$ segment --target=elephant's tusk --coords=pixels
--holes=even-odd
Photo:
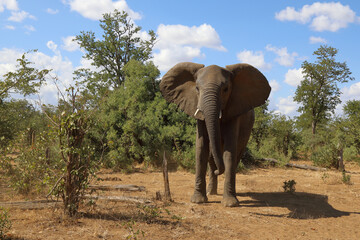
[[[220,109],[219,118],[220,120],[222,117],[222,111]]]
[[[199,110],[198,108],[194,114],[195,117],[199,111]]]

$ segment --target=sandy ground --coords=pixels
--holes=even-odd
[[[138,172],[130,174],[113,173],[104,170],[98,176],[102,178],[101,184],[132,184],[145,186],[146,190],[141,192],[105,191],[97,192],[101,195],[134,196],[152,200],[148,205],[126,202],[97,201],[95,205],[85,205],[81,207],[79,217],[74,220],[68,218],[62,213],[61,204],[52,205],[40,204],[32,206],[8,205],[3,202],[26,200],[22,197],[14,194],[6,185],[3,179],[0,185],[0,204],[9,209],[10,218],[13,225],[8,235],[10,239],[168,239],[360,239],[360,168],[357,164],[347,163],[346,167],[351,177],[351,184],[343,184],[342,179],[342,174],[336,171],[319,172],[315,171],[271,167],[257,168],[237,175],[237,190],[240,207],[226,208],[221,205],[221,195],[209,196],[209,203],[199,205],[190,203],[189,199],[193,192],[194,174],[180,171],[169,173],[171,194],[174,202],[167,204],[155,200],[156,192],[164,190],[162,172]],[[283,181],[296,180],[296,190],[294,194],[285,193],[283,187]],[[220,178],[218,193],[222,193],[223,177]]]

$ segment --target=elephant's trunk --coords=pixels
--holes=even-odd
[[[220,105],[218,97],[218,92],[215,90],[208,90],[204,95],[204,104],[203,111],[210,144],[211,152],[213,156],[217,170],[214,172],[217,176],[223,173],[225,168],[224,163],[221,152],[221,140],[219,116],[220,110]]]

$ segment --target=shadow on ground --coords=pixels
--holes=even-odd
[[[250,192],[246,193],[239,193],[236,195],[240,197],[240,206],[249,207],[278,207],[287,208],[291,213],[278,215],[274,214],[268,214],[256,213],[254,214],[265,216],[282,217],[286,217],[300,219],[313,219],[324,218],[348,216],[353,213],[354,214],[360,214],[355,212],[347,212],[338,210],[332,207],[328,202],[328,197],[325,195],[313,194],[309,193],[299,192],[293,194],[282,192],[267,192],[263,193]],[[249,197],[253,200],[247,200],[241,201],[241,197]]]

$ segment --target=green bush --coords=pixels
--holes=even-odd
[[[263,141],[263,145],[259,148],[258,152],[250,142],[249,146],[248,146],[254,159],[271,158],[273,158],[279,161],[284,164],[290,161],[291,157],[293,154],[292,150],[290,150],[289,149],[287,157],[281,149],[279,150],[275,137],[269,137],[264,140]]]
[[[326,145],[318,147],[313,151],[310,158],[313,163],[318,166],[326,167],[330,168],[331,167],[335,167],[336,169],[338,162],[338,152],[333,146],[329,144],[330,145]]]
[[[352,146],[345,148],[343,153],[343,157],[345,161],[352,161],[356,162],[360,164],[360,155],[359,155],[356,147],[355,146]]]
[[[351,176],[350,174],[346,174],[344,170],[342,173],[342,181],[344,184],[351,185]]]
[[[267,112],[266,104],[261,107],[255,109],[255,121],[250,140],[248,146],[255,158],[263,158],[270,157],[275,158],[283,162],[287,162],[291,159],[297,157],[298,149],[301,143],[301,139],[299,133],[295,130],[295,121],[283,115]]]
[[[46,120],[44,121],[43,115],[38,111],[30,103],[25,100],[11,100],[6,102],[0,102],[0,148],[4,148],[18,137],[18,135],[24,133],[26,130],[29,134],[27,139],[30,145],[32,140],[31,138],[32,134],[43,131],[46,126]]]
[[[27,140],[28,130],[20,135],[7,149],[7,153],[4,154],[15,152],[14,157],[6,157],[4,160],[3,168],[10,178],[11,186],[17,191],[22,194],[28,194],[32,192],[42,192],[46,190],[56,181],[56,177],[60,175],[60,171],[63,167],[60,161],[58,150],[56,147],[56,140],[52,137],[50,132],[43,132],[37,133],[36,141],[30,145]]]
[[[195,149],[196,148],[192,147],[189,149],[185,149],[185,151],[178,151],[173,154],[173,156],[176,161],[181,168],[185,170],[189,171],[193,173],[195,172],[195,162],[196,164],[195,157]]]
[[[146,163],[146,165],[160,166],[162,162],[162,156],[163,150],[172,154],[171,158],[177,160],[178,164],[186,168],[193,168],[191,161],[195,161],[193,157],[193,150],[195,139],[195,120],[190,118],[184,113],[179,111],[175,105],[167,103],[160,93],[157,79],[159,72],[152,63],[145,64],[135,61],[130,61],[124,68],[126,78],[123,87],[117,89],[110,93],[108,99],[101,108],[102,121],[104,126],[108,127],[107,138],[107,143],[109,150],[107,159],[105,165],[120,170],[130,171],[134,163]]]
[[[294,180],[290,180],[282,182],[284,183],[283,187],[284,191],[285,192],[293,194],[295,192],[296,188],[295,189],[296,181]]]

